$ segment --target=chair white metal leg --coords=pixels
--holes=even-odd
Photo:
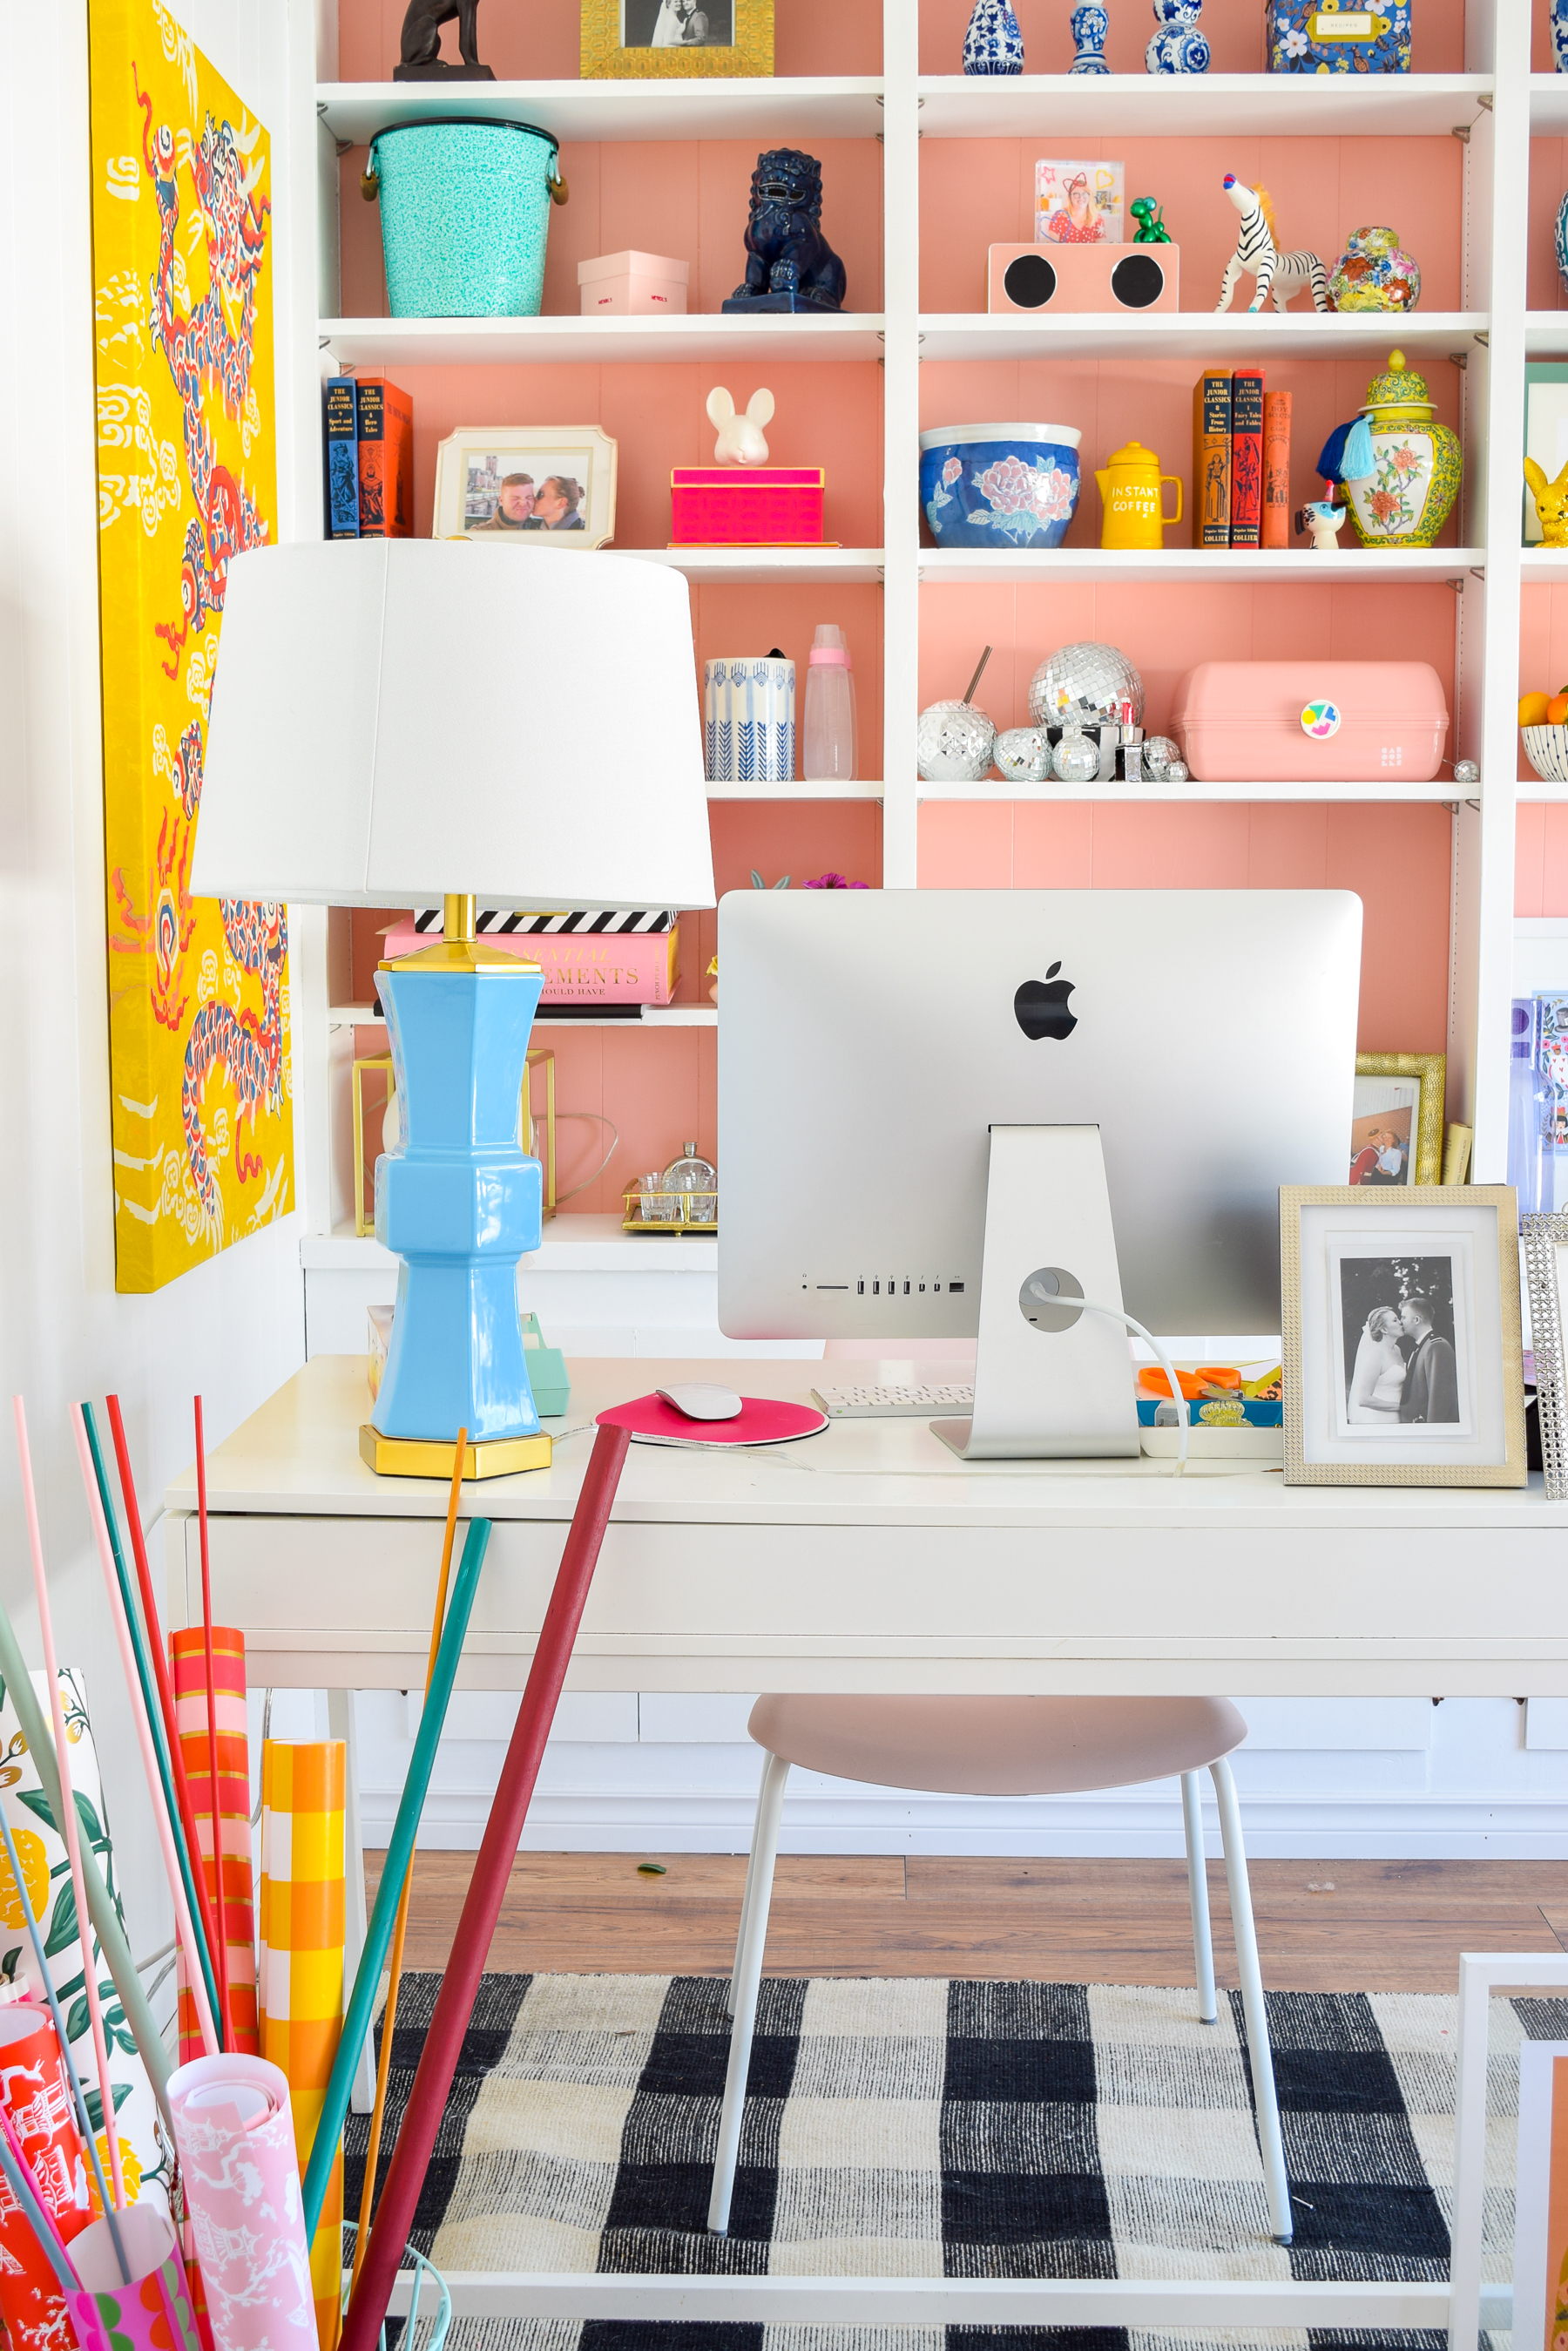
[[[733,2021],[709,2210],[709,2229],[722,2235],[727,2231],[738,2154],[784,1788],[790,1766],[782,1759],[768,1751],[764,1759],[742,1913],[742,1925],[732,1987]]]
[[[1197,1770],[1180,1775],[1196,1973],[1201,2022],[1217,2023],[1217,2004],[1201,1808],[1201,1780]]]
[[[760,1784],[758,1807],[753,1815],[753,1824],[731,1978],[725,1994],[725,2009],[732,2017],[735,2014],[740,1984],[742,1955],[746,1944],[747,1926],[752,1908],[756,1876],[757,1840],[761,1820],[761,1798],[762,1789]]]
[[[1277,2242],[1290,2244],[1293,2231],[1265,2003],[1235,1784],[1228,1762],[1223,1758],[1210,1766],[1217,1794],[1259,2132],[1272,2230]]]

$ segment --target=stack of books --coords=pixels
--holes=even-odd
[[[1191,509],[1195,548],[1283,549],[1289,544],[1291,394],[1265,392],[1262,369],[1206,369],[1194,385],[1194,444]]]
[[[328,378],[323,387],[324,536],[328,539],[413,536],[412,404],[409,395],[379,373]]]

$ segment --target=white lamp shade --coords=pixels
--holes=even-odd
[[[195,894],[383,906],[431,904],[447,892],[475,892],[484,904],[550,908],[710,907],[714,894],[688,590],[683,576],[627,557],[458,541],[367,540],[290,545],[243,553],[229,565],[191,885]]]

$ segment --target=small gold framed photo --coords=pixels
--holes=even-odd
[[[591,550],[609,541],[614,536],[618,451],[617,442],[596,425],[460,427],[438,444],[432,536],[438,538],[460,537],[537,549]]]
[[[774,71],[774,0],[581,0],[581,78],[673,78],[771,77]]]
[[[1353,1186],[1402,1186],[1436,1185],[1443,1179],[1446,1058],[1442,1053],[1370,1053],[1356,1055],[1348,1182]]]
[[[1284,1474],[1289,1484],[1523,1486],[1527,1477],[1521,1336],[1517,1198],[1511,1186],[1286,1186],[1281,1188]]]

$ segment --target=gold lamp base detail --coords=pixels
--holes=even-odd
[[[417,1477],[451,1480],[455,1446],[450,1442],[389,1437],[366,1423],[358,1430],[361,1460],[378,1475]],[[552,1462],[553,1439],[543,1431],[538,1436],[468,1444],[464,1449],[462,1474],[464,1480],[481,1480],[548,1468]]]

